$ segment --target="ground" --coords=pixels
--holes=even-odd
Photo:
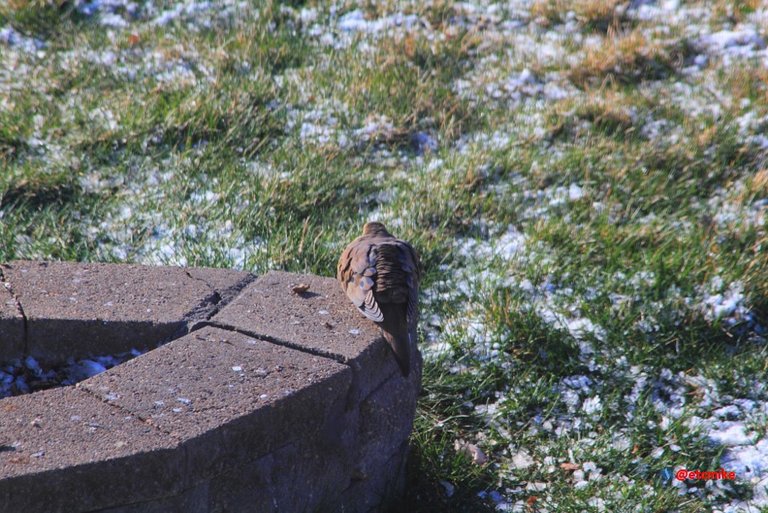
[[[516,0],[509,2],[257,2],[245,1],[9,0],[0,9],[0,260],[27,258],[230,267],[261,273],[272,268],[332,276],[337,256],[367,220],[379,220],[420,250],[425,267],[420,338],[425,357],[424,391],[415,428],[408,497],[414,511],[768,511],[768,396],[766,350],[768,315],[768,167],[768,8],[760,1]],[[734,472],[736,479],[676,480],[681,469]]]

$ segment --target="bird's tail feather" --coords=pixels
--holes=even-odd
[[[411,367],[411,353],[416,341],[411,341],[411,335],[405,315],[405,304],[380,304],[384,318],[383,322],[378,323],[381,328],[384,337],[393,351],[396,360],[405,378],[409,375]]]
[[[410,344],[408,337],[396,336],[386,331],[382,330],[383,335],[393,352],[396,360],[404,376],[407,377],[410,372]]]

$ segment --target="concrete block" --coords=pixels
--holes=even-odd
[[[389,377],[400,373],[391,351],[382,337],[377,326],[358,312],[345,295],[335,279],[278,272],[269,272],[248,285],[243,292],[210,320],[217,325],[249,333],[259,337],[315,354],[331,357],[350,366],[355,373],[355,398],[360,399]],[[301,282],[311,285],[305,294],[292,294],[291,287]]]
[[[333,279],[275,272],[255,280],[249,273],[212,269],[151,268],[127,265],[14,262],[0,267],[14,294],[0,287],[0,339],[15,340],[0,349],[8,354],[23,355],[25,346],[42,362],[60,362],[69,357],[125,351],[133,347],[151,348],[161,341],[176,338],[156,349],[76,385],[0,400],[0,512],[135,513],[157,512],[200,513],[254,511],[374,512],[383,510],[403,488],[404,466],[420,380],[420,366],[405,380],[376,326],[357,312]],[[294,294],[291,287],[301,282],[311,285],[306,293]]]
[[[177,441],[131,415],[102,402],[91,395],[72,386],[0,400],[0,512],[42,513],[88,511],[129,501],[146,500],[175,494],[181,491],[180,484],[187,471],[183,452],[175,450]]]
[[[220,300],[221,294],[204,280],[208,278],[225,289],[243,281],[246,277],[241,273],[199,269],[192,275],[182,268],[123,265],[15,261],[1,266],[5,280],[9,282],[27,318],[27,349],[29,354],[46,363],[64,361],[68,357],[79,357],[95,354],[112,354],[136,349],[149,349],[183,331],[190,320],[204,319]]]
[[[18,304],[10,289],[10,285],[5,282],[0,271],[0,362],[7,361],[23,357],[25,348],[24,319]]]
[[[204,482],[188,490],[185,490],[179,494],[144,502],[139,502],[101,509],[90,513],[167,513],[171,512],[188,513],[207,513],[211,511],[209,507],[209,482]]]
[[[375,475],[384,464],[395,454],[402,450],[402,443],[408,439],[412,430],[415,415],[417,398],[414,385],[398,377],[393,377],[364,399],[360,404],[358,439],[363,443],[358,444],[354,459],[358,462],[358,472],[363,476]]]
[[[337,362],[262,341],[240,334],[206,327],[80,383],[80,387],[151,424],[163,432],[183,440],[183,447],[196,470],[192,480],[196,481],[218,473],[240,461],[253,460],[293,440],[308,436],[321,426],[334,405],[346,400],[351,378],[351,370]]]
[[[355,513],[362,512],[369,513],[403,511],[410,511],[408,505],[399,503],[405,489],[406,466],[408,451],[408,442],[404,441],[397,452],[385,459],[375,472],[355,481],[345,490],[338,497],[333,510],[340,513]]]

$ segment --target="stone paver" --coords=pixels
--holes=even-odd
[[[33,356],[45,362],[63,361],[68,357],[125,352],[133,348],[148,349],[184,330],[189,321],[204,318],[215,310],[222,294],[211,287],[206,279],[221,287],[224,292],[242,282],[248,275],[242,272],[199,269],[192,276],[184,268],[123,265],[15,261],[1,266],[4,277],[10,284],[27,318],[27,351]]]
[[[235,333],[207,327],[201,329],[83,382],[79,386],[108,402],[147,421],[162,431],[184,440],[186,452],[201,475],[215,474],[223,462],[254,459],[288,442],[319,428],[336,403],[345,402],[352,374],[347,367],[329,359],[307,354]]]
[[[300,275],[282,272],[269,272],[248,285],[241,294],[210,320],[214,323],[318,354],[332,357],[350,365],[355,372],[364,372],[366,376],[360,387],[358,397],[365,396],[388,377],[399,371],[389,348],[381,336],[378,327],[357,311],[344,294],[335,279]],[[291,286],[301,282],[311,285],[309,291],[303,295],[291,293]]]
[[[352,512],[381,512],[410,511],[414,505],[398,503],[405,489],[406,467],[408,451],[408,442],[404,441],[399,451],[385,460],[381,466],[375,469],[375,473],[368,474],[362,479],[354,481],[338,498],[338,504],[343,505],[343,511]],[[370,493],[373,489],[377,493]]]
[[[223,302],[227,303],[241,291],[245,286],[256,278],[251,273],[229,269],[211,268],[187,268],[185,270],[190,277],[202,281],[219,294]]]
[[[41,361],[60,362],[69,356],[123,351],[133,347],[151,347],[164,339],[179,338],[74,386],[0,400],[0,513],[25,512],[111,513],[257,511],[291,512],[308,511],[378,511],[402,491],[405,461],[420,380],[420,365],[404,380],[377,327],[354,309],[333,279],[274,272],[257,279],[248,273],[211,269],[151,268],[125,265],[12,262],[0,267],[14,294],[0,287],[0,329],[21,322],[14,355],[26,348]],[[291,287],[301,282],[311,285],[307,293],[292,294]]]
[[[38,393],[3,399],[0,405],[0,512],[88,511],[124,501],[167,496],[179,491],[186,471],[183,453],[173,450],[178,442],[136,418],[108,405],[89,394],[74,387],[66,387]]]
[[[179,494],[147,502],[141,502],[100,509],[89,513],[168,513],[172,512],[185,513],[209,513],[211,510],[209,506],[209,483],[206,481],[188,490],[183,491]]]
[[[24,320],[17,303],[12,293],[5,285],[2,275],[0,275],[0,362],[23,357],[24,348]]]
[[[341,447],[323,446],[310,437],[297,444],[289,444],[259,460],[240,466],[237,471],[221,475],[211,483],[211,494],[217,498],[217,504],[221,511],[252,511],[262,513],[302,512],[309,511],[336,512],[351,511],[338,502],[338,498],[351,482],[350,466]]]
[[[365,444],[358,445],[359,450],[355,455],[355,460],[361,462],[358,471],[365,475],[373,475],[387,460],[400,451],[402,442],[408,439],[412,430],[417,398],[414,390],[417,385],[407,380],[393,378],[389,380],[363,400],[360,404],[360,419],[358,439],[365,440]]]

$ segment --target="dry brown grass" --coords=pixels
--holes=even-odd
[[[730,72],[725,81],[736,103],[742,99],[748,99],[768,103],[768,69],[760,65],[749,65],[734,67]]]
[[[749,13],[754,11],[763,4],[763,0],[716,0],[713,9],[714,18],[724,18],[732,22],[739,23],[743,21]]]
[[[587,130],[597,130],[610,135],[630,133],[635,127],[631,113],[631,105],[629,99],[625,96],[612,90],[592,92],[586,99],[570,99],[564,100],[555,105],[553,109],[549,133],[553,137],[566,136],[578,136],[580,131]],[[582,129],[578,121],[585,121],[590,123]]]
[[[535,0],[530,9],[531,17],[539,22],[539,23],[547,26],[551,24],[562,22],[565,11],[563,8],[564,0]]]
[[[617,27],[620,20],[617,12],[617,8],[621,2],[618,0],[579,0],[574,3],[573,8],[579,22],[587,28],[595,30],[608,30],[609,27]]]
[[[625,99],[614,93],[609,93],[601,95],[593,95],[585,102],[580,103],[576,110],[576,115],[581,118],[591,122],[596,129],[609,133],[623,133],[629,131],[633,126],[633,121],[630,109]]]
[[[573,66],[569,73],[570,80],[580,88],[596,82],[615,81],[622,83],[631,83],[649,79],[656,79],[665,77],[674,71],[676,58],[674,49],[669,49],[657,42],[649,41],[638,29],[633,31],[609,37],[605,44],[589,49],[579,63]]]
[[[587,30],[607,31],[611,27],[617,27],[620,21],[617,12],[617,7],[622,3],[618,0],[536,0],[531,7],[530,11],[533,18],[545,25],[564,22],[566,14],[570,11],[574,12],[579,23]]]
[[[755,175],[749,180],[747,190],[754,196],[763,196],[768,195],[768,169],[764,168],[755,173]]]

